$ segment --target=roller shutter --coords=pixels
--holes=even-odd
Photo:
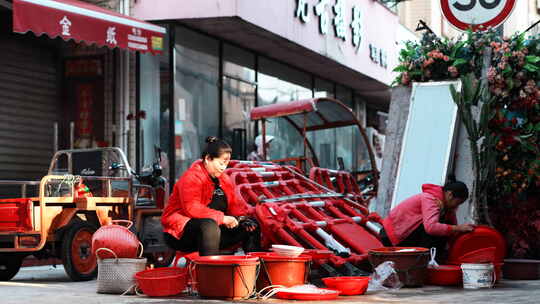
[[[41,39],[35,37],[31,40],[13,38],[13,35],[0,36],[0,180],[38,180],[46,174],[53,151],[53,124],[60,119],[60,109],[57,74],[57,68],[54,49],[42,46],[37,42]]]

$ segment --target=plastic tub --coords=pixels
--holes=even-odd
[[[462,284],[462,271],[460,267],[455,265],[440,265],[437,267],[428,267],[427,277],[425,282],[430,285],[449,286],[453,286]]]
[[[253,252],[248,254],[250,256],[259,257],[261,263],[260,272],[257,281],[257,289],[260,290],[265,287],[271,285],[281,285],[288,287],[305,284],[310,270],[309,264],[311,260],[310,256],[301,255],[298,257],[287,257],[271,252]]]
[[[496,247],[491,246],[493,247],[488,247],[475,250],[467,253],[460,257],[459,260],[462,263],[491,263],[495,262],[495,259]]]
[[[167,267],[163,268],[158,268],[141,271],[135,274],[135,278],[137,282],[137,286],[148,296],[153,297],[162,297],[175,295],[180,293],[185,290],[187,283],[187,269],[178,267]]]
[[[395,264],[395,269],[399,276],[400,281],[404,284],[405,287],[418,287],[423,286],[427,275],[427,267],[430,257],[429,249],[420,247],[386,247],[382,248],[374,249],[369,250],[368,258],[373,268],[386,261],[393,261]]]
[[[304,250],[304,248],[295,246],[285,245],[272,245],[271,250],[280,255],[290,257],[298,257]]]
[[[498,263],[502,262],[506,253],[506,242],[503,236],[496,230],[487,226],[476,226],[472,232],[464,233],[454,238],[449,242],[448,261],[449,264],[453,264],[460,265],[461,263],[460,258],[472,252],[495,246],[494,258],[493,262]]]
[[[205,256],[194,259],[193,263],[195,264],[198,290],[200,296],[204,298],[229,299],[235,300],[249,297],[255,290],[255,285],[259,264],[259,258],[250,256]]]
[[[463,272],[463,288],[467,289],[492,288],[496,280],[494,268],[494,265],[490,263],[478,264],[468,263],[464,263],[460,266]]]
[[[322,280],[326,286],[332,289],[339,290],[341,295],[360,295],[365,293],[368,287],[370,277],[353,277],[349,276],[347,277],[332,277],[322,278]]]

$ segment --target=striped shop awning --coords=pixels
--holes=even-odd
[[[13,0],[13,31],[19,33],[32,32],[38,36],[45,34],[52,38],[61,37],[65,40],[73,39],[78,42],[83,41],[88,44],[95,44],[112,48],[118,47],[143,53],[161,54],[163,49],[163,38],[166,33],[166,29],[162,27],[105,9],[88,3],[74,0]]]

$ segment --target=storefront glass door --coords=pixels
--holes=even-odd
[[[223,92],[223,138],[232,146],[233,152],[232,159],[245,159],[252,148],[250,144],[255,136],[254,124],[250,119],[250,111],[255,105],[255,85],[239,80],[229,78],[224,75]]]
[[[219,130],[219,64],[219,44],[218,40],[179,27],[175,29],[177,39],[175,43],[174,56],[175,65],[174,78],[174,129],[175,151],[175,175],[176,179],[191,166],[194,161],[201,158],[202,150],[206,144],[205,139],[209,136],[219,136]]]
[[[145,169],[158,159],[157,149],[160,148],[162,153],[159,155],[163,172],[162,175],[170,180],[170,165],[171,156],[169,152],[170,145],[174,138],[170,134],[170,98],[169,87],[171,84],[171,79],[169,65],[169,51],[166,47],[162,55],[156,56],[150,54],[140,55],[140,75],[139,88],[140,102],[139,109],[135,115],[139,123],[138,154],[138,165]],[[166,37],[164,45],[168,45],[168,37]]]
[[[255,55],[232,45],[224,44],[223,49],[223,75],[222,80],[223,84],[222,97],[222,136],[231,146],[233,150],[232,159],[246,159],[248,154],[253,148],[253,142],[255,134],[255,124],[250,119],[250,112],[252,108],[256,106],[256,91],[257,87],[255,71]]]

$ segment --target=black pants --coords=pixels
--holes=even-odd
[[[198,251],[201,256],[215,255],[224,254],[220,249],[228,248],[234,245],[241,243],[244,251],[247,252],[260,251],[260,229],[258,228],[251,232],[247,231],[240,225],[232,229],[227,228],[224,225],[218,226],[214,220],[206,218],[200,219],[193,218],[185,225],[182,237],[178,239],[168,233],[164,233],[164,239],[167,245],[172,249],[187,252],[191,252]]]
[[[437,250],[436,259],[439,263],[445,260],[447,254],[446,251],[446,246],[448,238],[444,236],[434,236],[427,233],[422,223],[420,226],[416,229],[406,238],[396,246],[405,247],[417,247],[430,248],[435,247]],[[384,246],[392,246],[392,245],[386,233],[383,229],[380,235],[380,239]]]

